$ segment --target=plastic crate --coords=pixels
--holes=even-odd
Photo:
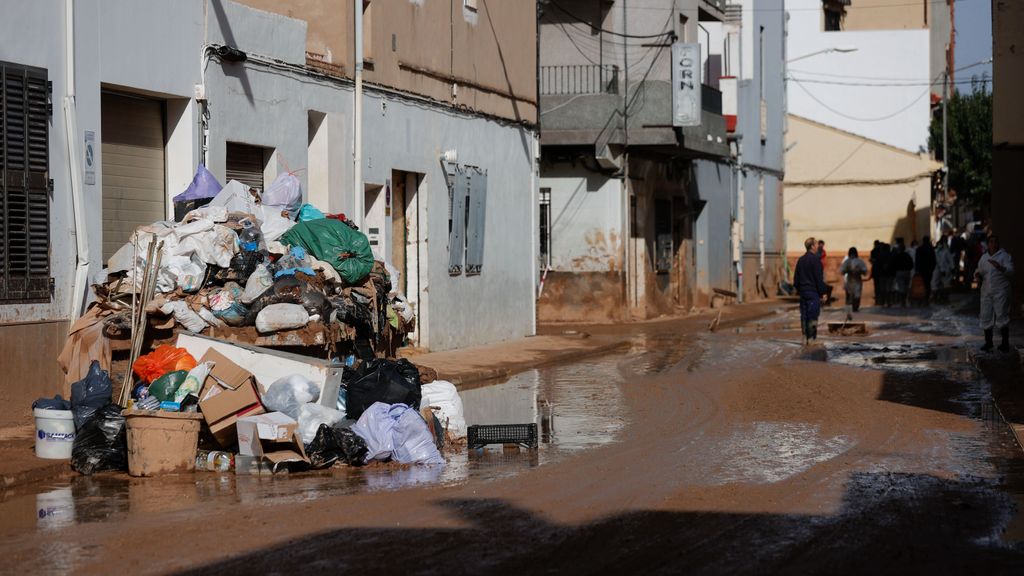
[[[490,444],[515,444],[534,449],[538,447],[538,435],[536,423],[524,424],[474,425],[468,427],[467,431],[468,447],[472,449],[483,447]]]

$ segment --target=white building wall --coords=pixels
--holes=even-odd
[[[535,188],[533,153],[537,136],[527,129],[405,97],[367,90],[364,121],[364,180],[383,185],[393,168],[426,175],[420,187],[428,260],[419,281],[430,301],[421,325],[424,345],[439,350],[527,336],[534,330]],[[202,81],[202,50],[205,43],[223,43],[291,64],[304,63],[306,23],[243,7],[224,0],[106,0],[102,2],[76,2],[76,22],[78,141],[88,129],[97,132],[96,185],[85,185],[86,223],[92,255],[90,278],[102,268],[99,255],[102,238],[102,178],[100,96],[104,87],[167,100],[168,115],[167,196],[179,194],[190,180],[199,156],[198,106],[192,98],[194,86]],[[249,61],[243,64],[210,62],[205,71],[210,116],[208,168],[223,182],[225,142],[233,141],[275,148],[279,169],[298,170],[309,167],[309,111],[324,113],[325,144],[313,149],[318,168],[316,197],[327,201],[319,207],[330,212],[349,212],[353,204],[351,120],[353,100],[351,83],[318,79],[299,71]],[[18,16],[0,18],[0,60],[46,68],[53,83],[54,109],[50,133],[50,167],[55,189],[51,213],[51,268],[56,284],[56,296],[50,304],[0,306],[0,323],[66,319],[75,255],[67,150],[61,100],[64,94],[64,3],[54,0],[31,2],[0,0],[0,14]],[[460,162],[488,170],[485,254],[480,276],[447,276],[448,195],[439,157],[448,148],[458,150]],[[307,195],[308,170],[297,172]]]
[[[622,204],[621,181],[587,170],[580,165],[558,164],[544,169],[543,175],[540,179],[540,188],[551,188],[551,231],[550,235],[551,267],[552,271],[577,272],[607,272],[621,268],[622,252]]]
[[[788,0],[785,5],[789,16],[787,90],[790,113],[916,153],[927,148],[931,86],[929,58],[930,42],[928,29],[906,30],[822,32],[820,0]],[[838,46],[855,46],[858,51],[846,53],[831,52],[793,61],[803,56]],[[900,84],[893,86],[881,86],[877,84]]]

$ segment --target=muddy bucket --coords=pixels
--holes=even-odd
[[[200,426],[203,416],[197,413],[183,413],[159,411],[126,410],[122,413],[126,418],[129,474],[133,476],[152,476],[161,474],[194,470]]]

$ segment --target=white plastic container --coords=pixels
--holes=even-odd
[[[48,459],[70,459],[75,436],[75,428],[72,411],[60,410],[51,410],[37,408],[33,410],[36,426],[36,439],[35,450],[37,457]]]

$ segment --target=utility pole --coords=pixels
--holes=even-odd
[[[942,123],[943,133],[943,160],[944,164],[943,181],[943,198],[948,204],[949,196],[949,173],[950,169],[949,160],[948,137],[948,103],[949,69],[948,63],[943,75],[943,119]]]

